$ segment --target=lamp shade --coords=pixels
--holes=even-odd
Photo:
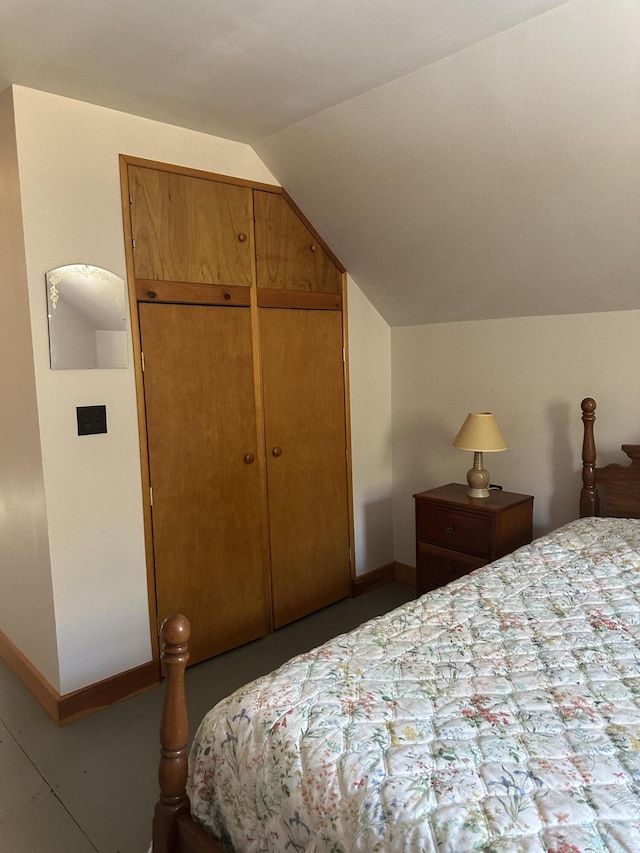
[[[463,450],[488,452],[505,451],[507,447],[501,432],[494,418],[493,414],[484,412],[470,412],[453,441],[453,446]]]

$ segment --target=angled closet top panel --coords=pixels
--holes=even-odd
[[[254,190],[257,287],[339,294],[341,290],[341,272],[319,239],[306,225],[282,195],[263,191]]]
[[[140,279],[250,286],[252,281],[251,236],[251,188],[150,168],[128,165],[135,276]]]

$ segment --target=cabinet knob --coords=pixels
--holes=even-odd
[[[453,525],[449,525],[445,527],[445,532],[448,534],[450,534],[454,532],[454,527]]]
[[[223,295],[223,297],[226,301],[231,300],[231,294],[228,292],[224,292]]]
[[[250,453],[247,453],[244,457],[244,461],[246,464],[250,464],[254,462],[255,458],[254,454]]]
[[[238,235],[238,241],[242,243],[246,242],[247,238],[247,234],[241,231]]]
[[[157,295],[155,291],[151,290],[147,291],[147,297],[151,299],[155,299]]]
[[[318,247],[316,244],[312,244],[310,248],[313,253],[317,253],[318,249]]]
[[[273,448],[272,453],[273,457],[278,457],[282,455],[282,449],[277,446]]]

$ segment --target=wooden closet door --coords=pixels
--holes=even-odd
[[[269,600],[263,556],[250,314],[247,308],[141,303],[138,310],[145,365],[144,384],[150,476],[153,497],[152,520],[158,619],[176,611],[185,614],[192,624],[191,664],[266,634],[269,629]]]
[[[283,197],[279,194],[254,190],[254,199],[257,283],[259,288],[269,288],[311,292],[340,294],[342,286],[341,273],[317,239],[310,231]]]
[[[350,573],[344,380],[342,350],[342,317],[340,312],[260,308],[260,324],[265,420],[273,608],[275,628],[350,595]]]
[[[135,275],[136,279],[251,286],[252,268],[250,229],[251,190],[245,187],[171,172],[129,165],[128,169]]]

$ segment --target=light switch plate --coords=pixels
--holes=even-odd
[[[77,415],[78,435],[85,435],[107,433],[106,409],[106,405],[95,405],[93,406],[84,406],[76,407]]]

